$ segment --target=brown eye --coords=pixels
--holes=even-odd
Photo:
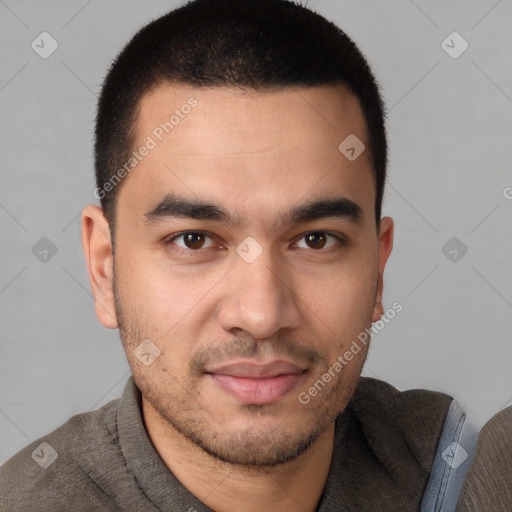
[[[199,232],[186,232],[175,236],[167,242],[170,244],[174,244],[183,249],[187,249],[195,251],[212,246],[211,237],[203,233]],[[210,241],[210,245],[204,245]]]
[[[303,236],[300,241],[304,240],[306,244],[305,248],[316,249],[314,250],[326,249],[336,244],[335,242],[342,243],[342,240],[338,237],[325,232],[310,232]],[[329,238],[333,240],[333,242],[329,242]]]
[[[319,249],[323,248],[326,242],[326,238],[325,233],[318,232],[314,232],[309,234],[305,236],[306,242],[309,246],[310,247],[315,249]]]
[[[191,249],[197,249],[201,248],[204,242],[204,235],[196,233],[191,233],[184,235],[184,242],[187,247]]]

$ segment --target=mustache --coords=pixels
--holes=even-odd
[[[296,363],[303,364],[314,365],[320,363],[326,364],[327,360],[327,356],[320,352],[311,345],[306,346],[297,342],[284,337],[277,338],[273,340],[257,340],[253,338],[248,338],[238,337],[238,338],[217,343],[203,350],[196,352],[191,358],[189,362],[189,369],[192,374],[198,375],[204,372],[206,367],[231,361],[237,359],[269,359],[284,358]]]

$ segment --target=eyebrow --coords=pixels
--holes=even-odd
[[[205,220],[223,223],[231,227],[239,226],[243,224],[238,216],[231,214],[218,205],[197,199],[190,199],[172,194],[167,194],[157,205],[143,216],[144,224],[148,225],[157,223],[172,218],[185,218],[197,220]],[[363,211],[361,207],[350,199],[343,197],[327,197],[300,205],[296,205],[279,217],[277,222],[278,226],[298,224],[329,218],[336,218],[358,223],[363,218]]]

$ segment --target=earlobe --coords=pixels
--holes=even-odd
[[[115,311],[113,287],[113,265],[112,244],[109,226],[102,209],[95,205],[89,205],[84,208],[81,218],[81,227],[82,245],[88,269],[90,283],[95,302],[95,308],[98,319],[105,327],[113,329],[117,328],[118,324]]]
[[[376,295],[372,319],[372,323],[380,320],[384,313],[384,309],[382,304],[383,288],[383,276],[386,264],[392,250],[393,244],[393,239],[394,223],[392,218],[388,217],[383,217],[380,222],[379,229],[378,252],[378,274]]]

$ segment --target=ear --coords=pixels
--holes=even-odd
[[[383,217],[379,224],[378,257],[378,277],[377,286],[374,309],[373,311],[372,322],[378,321],[384,313],[382,302],[383,290],[383,277],[385,266],[393,247],[393,237],[394,223],[392,218],[388,217]]]
[[[95,299],[95,309],[97,317],[101,324],[108,328],[115,329],[118,325],[115,309],[113,287],[113,260],[111,236],[108,222],[104,215],[102,208],[95,205],[87,205],[82,212],[81,221],[81,230],[82,244],[88,269],[91,288]]]

